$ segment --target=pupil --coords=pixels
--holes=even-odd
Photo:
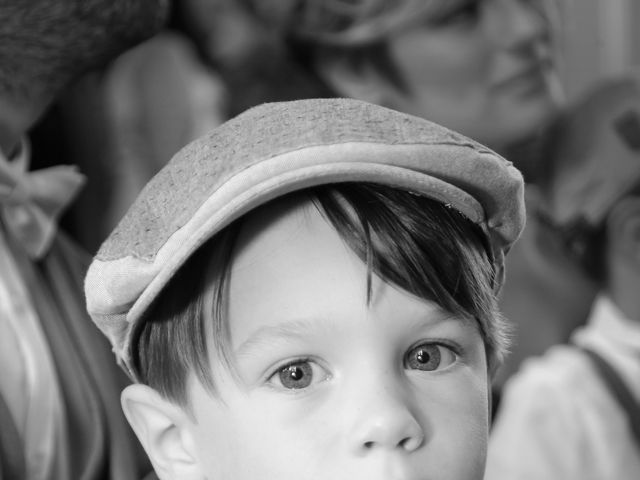
[[[417,352],[416,358],[418,362],[423,364],[428,362],[430,358],[430,356],[426,351],[422,350],[421,350]]]
[[[308,387],[313,382],[313,368],[307,361],[303,361],[284,367],[279,373],[279,377],[283,387],[290,389],[300,389]]]

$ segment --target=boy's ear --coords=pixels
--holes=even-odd
[[[188,427],[190,420],[188,414],[180,407],[161,397],[157,391],[145,385],[135,384],[125,388],[121,395],[122,408],[127,419],[150,459],[156,473],[161,480],[177,479],[194,480],[203,478],[199,463],[196,455],[195,443]]]
[[[322,78],[338,95],[388,107],[393,107],[393,98],[398,95],[398,88],[386,77],[377,70],[375,66],[368,62],[355,64],[347,58],[340,57],[320,58],[316,70]]]

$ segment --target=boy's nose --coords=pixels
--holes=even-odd
[[[380,393],[357,407],[357,419],[351,434],[350,442],[356,454],[362,455],[379,450],[394,450],[403,451],[408,453],[416,450],[425,442],[425,432],[419,421],[399,393],[389,392],[378,392]]]

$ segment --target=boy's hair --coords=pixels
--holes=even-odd
[[[434,200],[387,186],[364,183],[345,183],[315,187],[284,197],[291,201],[310,200],[331,223],[345,242],[368,267],[367,300],[370,294],[371,277],[374,273],[383,279],[423,299],[436,302],[443,309],[469,321],[476,322],[485,344],[489,367],[492,371],[500,362],[507,346],[507,338],[505,324],[497,311],[493,287],[495,272],[486,234],[480,228],[454,209]],[[233,359],[228,350],[228,330],[225,312],[225,295],[234,243],[243,223],[241,218],[216,235],[186,262],[147,313],[144,325],[133,343],[134,359],[140,380],[178,404],[187,405],[186,382],[191,373],[211,391],[216,392],[210,370],[211,353],[224,365],[233,369]],[[208,352],[207,345],[208,335],[212,335],[216,352]],[[214,325],[207,325],[207,319],[212,319]],[[213,292],[213,302],[207,292]]]
[[[22,100],[43,91],[55,93],[78,74],[102,64],[126,49],[154,34],[165,19],[168,11],[168,0],[3,0],[0,5],[0,93],[5,93]]]

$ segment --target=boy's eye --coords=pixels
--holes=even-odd
[[[405,359],[405,368],[414,370],[433,371],[450,365],[456,361],[457,357],[455,353],[448,347],[435,343],[424,343],[413,348],[407,352]]]
[[[326,379],[327,375],[323,368],[314,362],[307,360],[299,360],[288,364],[280,368],[269,378],[269,382],[276,386],[291,390],[307,388],[314,383]]]

